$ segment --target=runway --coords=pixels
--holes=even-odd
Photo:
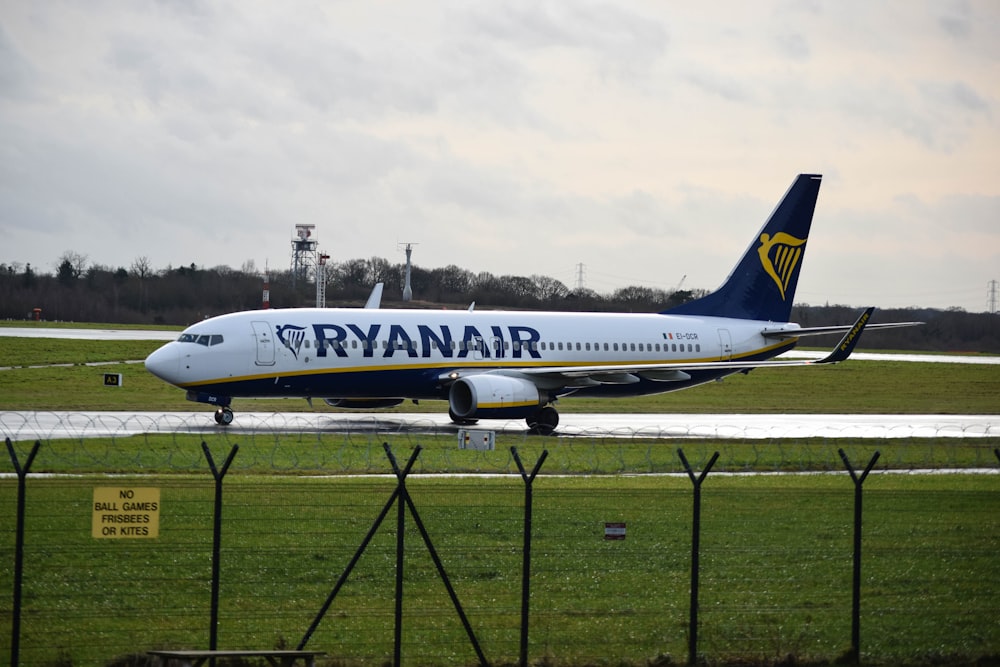
[[[976,438],[1000,436],[1000,415],[846,415],[824,414],[794,415],[755,414],[584,414],[562,413],[560,425],[553,437],[688,439],[712,438],[740,440],[765,440],[795,438],[843,438],[866,439],[932,438]],[[226,427],[216,425],[211,411],[181,412],[8,412],[0,412],[0,435],[18,441],[132,436],[148,433],[251,434],[293,432],[360,433],[457,434],[459,427],[451,423],[447,415],[431,413],[288,413],[238,412],[233,423]],[[524,421],[485,420],[473,428],[495,431],[499,434],[526,436]]]

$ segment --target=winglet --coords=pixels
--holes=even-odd
[[[836,363],[846,360],[854,350],[875,308],[876,307],[868,307],[862,314],[833,350],[827,356],[815,363],[823,364]]]

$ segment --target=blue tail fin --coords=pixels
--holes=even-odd
[[[755,237],[734,270],[720,288],[708,295],[663,312],[671,314],[714,316],[782,322],[788,321],[821,181],[821,175],[802,174],[798,176],[774,211]]]

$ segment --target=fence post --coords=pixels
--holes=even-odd
[[[397,479],[397,486],[349,564],[338,580],[321,609],[298,645],[298,650],[302,650],[318,626],[342,586],[386,517],[394,502],[399,502],[397,520],[396,597],[394,643],[394,665],[401,665],[401,657],[404,547],[405,510],[408,508],[459,616],[482,665],[489,665],[473,632],[467,618],[415,506],[406,489],[405,481],[422,450],[422,446],[416,446],[405,468],[400,468],[388,443],[382,444]]]
[[[543,451],[531,473],[527,474],[516,448],[512,446],[511,451],[525,485],[524,518],[524,536],[522,578],[521,630],[520,645],[520,667],[528,667],[528,639],[529,617],[530,581],[532,519],[532,484],[548,454],[547,449]]]
[[[420,445],[416,446],[405,468],[401,471],[388,443],[384,443],[384,448],[397,479],[397,495],[399,499],[397,507],[397,531],[395,601],[394,654],[393,666],[398,667],[401,663],[402,619],[402,611],[404,588],[404,548],[405,514],[406,506],[403,501],[407,498],[407,492],[405,486],[405,480],[422,449]]]
[[[19,648],[22,595],[24,548],[24,531],[26,488],[26,478],[41,444],[40,441],[36,440],[23,467],[20,464],[12,443],[9,436],[6,440],[6,445],[18,479],[16,518],[16,533],[14,579],[12,632],[11,641],[11,663],[12,667],[19,665]]]
[[[862,484],[881,455],[877,450],[860,476],[856,475],[855,471],[843,449],[838,449],[839,454],[843,461],[855,485],[854,506],[854,540],[852,594],[852,632],[850,656],[855,665],[860,663],[860,598],[861,576],[862,515]]]
[[[443,582],[472,646],[478,657],[481,665],[488,666],[489,664],[474,633],[447,574],[414,503],[408,492],[405,488],[401,488],[399,494],[400,505],[405,503],[422,538],[430,556]],[[408,473],[417,455],[422,448],[418,445],[406,469],[402,474],[404,478]],[[384,447],[391,458],[391,453],[387,443]],[[393,462],[394,469],[398,470]]]
[[[699,587],[700,521],[701,491],[701,485],[719,457],[719,451],[715,452],[700,475],[696,477],[682,450],[678,448],[677,452],[688,475],[693,484],[694,490],[693,505],[691,571],[689,635],[689,647],[688,664],[692,665],[696,664],[697,656],[698,609]]]
[[[211,597],[209,650],[217,650],[220,578],[221,569],[220,564],[222,517],[222,503],[223,480],[240,446],[234,444],[221,469],[217,468],[206,441],[202,441],[201,445],[209,465],[215,481],[213,540]]]
[[[297,650],[304,650],[306,645],[329,609],[337,595],[377,532],[399,495],[399,489],[398,484],[367,533],[347,566],[341,574],[316,616],[297,646]],[[389,454],[388,444],[384,443],[384,447]]]

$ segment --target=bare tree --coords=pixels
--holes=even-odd
[[[139,256],[131,263],[130,270],[132,274],[141,280],[144,280],[152,275],[151,263],[147,256]]]
[[[71,250],[66,250],[60,257],[56,265],[61,275],[64,271],[67,278],[78,279],[85,274],[86,269],[87,256]]]
[[[529,278],[535,283],[537,296],[543,302],[547,302],[565,298],[569,292],[568,288],[560,281],[547,276],[535,274]]]

